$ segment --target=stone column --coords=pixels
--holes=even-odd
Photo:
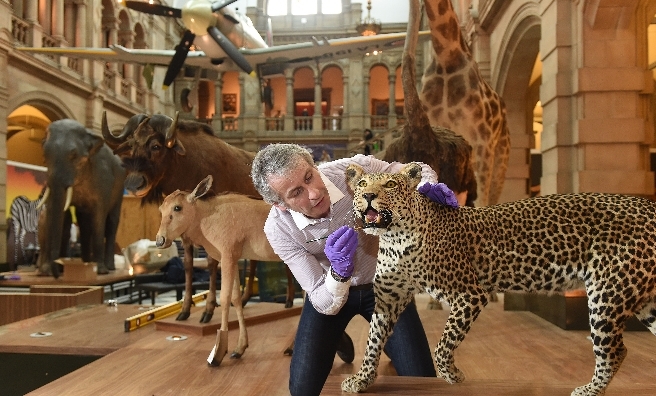
[[[7,157],[7,135],[7,118],[9,114],[8,104],[9,98],[8,75],[7,71],[8,67],[8,56],[7,49],[3,48],[0,52],[0,70],[4,71],[0,76],[0,173],[0,237],[2,241],[7,241],[7,220],[9,207],[6,207],[7,175],[7,169],[6,165]],[[0,243],[0,261],[7,263],[7,243]],[[6,15],[11,15],[11,6],[7,3],[3,2],[0,7],[0,11]]]
[[[371,115],[370,106],[369,89],[370,75],[368,74],[363,77],[362,89],[363,91],[363,104],[362,102],[363,109],[363,113],[365,117],[364,124],[364,128],[371,128]]]
[[[219,73],[218,78],[214,81],[215,97],[215,102],[214,106],[215,110],[214,115],[212,120],[212,124],[214,131],[223,131],[222,108],[222,100],[223,78],[223,73]]]
[[[391,128],[396,125],[396,117],[395,106],[396,102],[395,93],[395,89],[396,75],[394,69],[388,73],[389,89],[389,99],[388,122],[388,128]]]
[[[649,170],[649,146],[652,140],[652,132],[646,121],[645,94],[653,90],[651,74],[637,65],[636,33],[636,13],[631,11],[635,6],[620,4],[601,10],[586,2],[572,2],[568,0],[542,0],[542,36],[540,46],[544,67],[540,97],[543,107],[544,128],[542,135],[543,167],[542,194],[592,191],[631,194],[654,194],[654,175]]]
[[[64,40],[64,0],[53,0],[52,7],[52,34],[53,38],[60,42]]]
[[[312,131],[320,131],[323,129],[322,124],[322,91],[320,70],[317,68],[314,83],[314,101],[315,103],[314,108]]]
[[[285,71],[286,87],[286,113],[284,121],[284,128],[286,131],[290,131],[294,130],[294,96],[293,85],[294,79],[290,69]]]
[[[75,44],[75,24],[74,13],[75,9],[74,0],[65,0],[64,7],[64,30],[63,34],[66,41],[69,43]]]
[[[77,10],[74,31],[74,46],[79,47],[86,47],[87,19],[87,7],[84,0],[75,0],[76,12]],[[103,75],[101,70],[99,77],[93,68],[94,62],[90,60],[80,59],[78,61],[78,69],[82,74],[84,76],[88,76],[97,83],[102,81]]]
[[[134,33],[131,31],[127,31],[121,30],[119,34],[119,32],[117,32],[118,43],[119,42],[127,48],[134,48]],[[125,70],[124,78],[128,80],[133,80],[134,72],[134,65],[128,64],[123,64],[123,70]]]
[[[74,33],[75,35],[74,45],[77,47],[82,47],[86,46],[86,34],[87,26],[86,22],[87,18],[87,8],[84,0],[76,0],[77,10]]]
[[[343,112],[340,116],[342,117],[340,121],[341,127],[339,129],[347,131],[349,130],[349,113],[350,115],[349,108],[349,77],[346,70],[343,75]]]
[[[38,21],[38,0],[25,0],[24,2],[25,16],[25,20],[32,23],[37,23]]]

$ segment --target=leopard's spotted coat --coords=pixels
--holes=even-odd
[[[398,316],[416,293],[426,291],[434,298],[447,300],[452,309],[434,356],[438,372],[449,383],[462,382],[465,376],[454,364],[454,352],[487,302],[490,293],[508,291],[539,292],[558,292],[584,286],[588,297],[590,323],[596,366],[591,382],[574,390],[572,395],[602,395],[627,353],[621,337],[625,323],[633,314],[656,335],[656,268],[654,264],[656,239],[656,203],[642,198],[609,194],[587,193],[544,196],[486,207],[453,209],[434,203],[415,190],[422,174],[418,164],[409,164],[398,174],[363,174],[363,169],[353,164],[345,173],[354,192],[354,212],[363,220],[366,232],[380,236],[378,261],[374,285],[376,303],[363,363],[358,373],[342,382],[343,391],[361,392],[374,382],[382,348]]]

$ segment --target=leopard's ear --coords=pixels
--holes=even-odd
[[[357,183],[364,173],[364,169],[356,164],[352,164],[348,166],[345,172],[346,178],[347,183],[354,192]]]
[[[411,189],[413,189],[418,185],[421,180],[422,176],[422,169],[419,163],[412,162],[407,164],[401,169],[400,173],[405,175],[408,177],[408,181]]]

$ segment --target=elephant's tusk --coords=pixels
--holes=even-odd
[[[46,188],[43,195],[41,199],[38,203],[36,207],[36,210],[39,210],[45,203],[50,193],[50,191],[49,187],[46,187]]]
[[[73,190],[71,186],[69,186],[66,191],[66,199],[64,207],[64,212],[68,209],[71,203],[72,198]]]

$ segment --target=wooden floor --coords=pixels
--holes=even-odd
[[[298,318],[294,316],[249,326],[250,347],[239,361],[226,358],[219,367],[208,367],[206,359],[214,343],[214,337],[189,334],[185,341],[168,341],[169,332],[157,330],[150,326],[125,334],[117,322],[120,317],[126,317],[130,306],[119,306],[117,313],[107,312],[108,323],[96,317],[94,326],[74,319],[62,349],[72,348],[73,353],[83,353],[85,349],[107,355],[35,391],[29,395],[91,395],[111,393],[121,395],[287,395],[289,358],[281,352],[292,341]],[[574,388],[590,381],[594,365],[591,343],[585,331],[565,331],[529,312],[503,311],[503,302],[492,303],[485,309],[456,353],[456,362],[467,378],[462,384],[450,385],[438,378],[397,378],[388,359],[383,356],[378,379],[366,394],[377,395],[563,395],[569,395]],[[628,332],[624,335],[629,354],[605,395],[612,396],[656,395],[656,338],[650,332]],[[359,368],[367,337],[368,325],[364,319],[356,318],[346,329],[355,341],[356,361],[352,364],[345,364],[336,358],[323,395],[340,395],[340,382]],[[0,351],[15,349],[26,352],[46,339],[27,340],[25,333],[38,329],[49,332],[45,319],[35,319],[0,327]],[[431,345],[436,345],[449,312],[425,310],[427,299],[419,295],[418,306]],[[236,344],[237,330],[230,330],[230,348]],[[96,337],[89,335],[93,328],[104,332]],[[196,311],[189,320],[198,320],[200,314]]]

